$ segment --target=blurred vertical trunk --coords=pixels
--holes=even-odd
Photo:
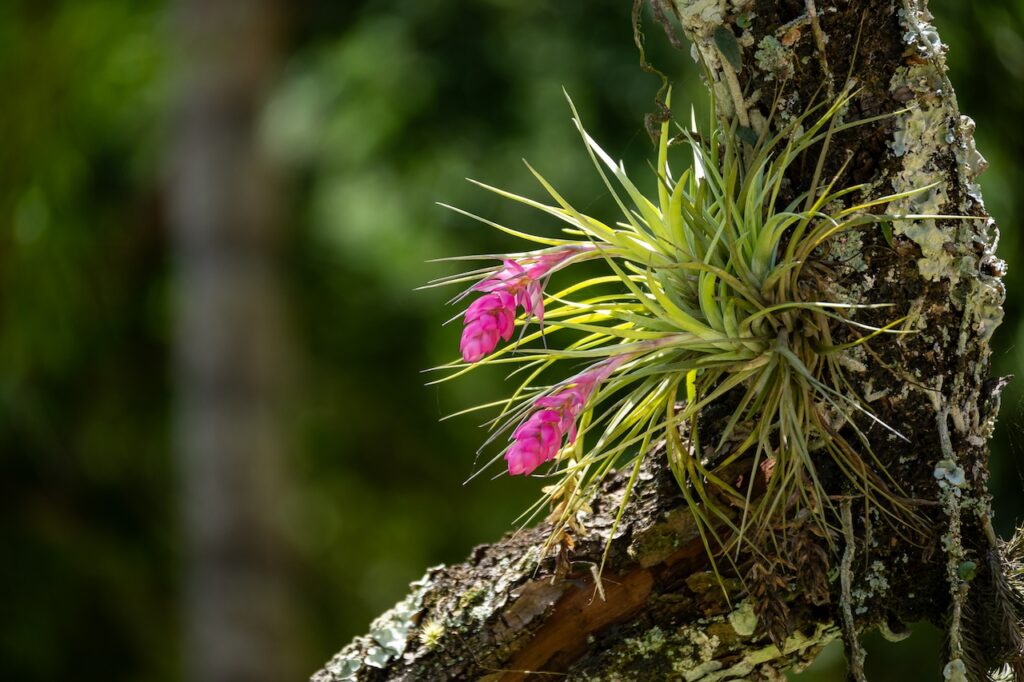
[[[292,606],[282,516],[286,505],[284,394],[288,371],[283,284],[276,259],[282,224],[282,188],[259,144],[259,114],[282,61],[284,5],[278,0],[178,0],[172,33],[178,58],[174,116],[169,143],[170,179],[169,204],[176,251],[177,336],[176,341],[178,406],[176,432],[182,484],[182,516],[186,542],[184,608],[186,679],[203,681],[294,679]]]

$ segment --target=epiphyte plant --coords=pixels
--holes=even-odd
[[[841,121],[852,95],[847,89],[834,101],[817,104],[771,133],[768,125],[757,139],[733,125],[715,123],[706,135],[663,121],[657,146],[656,191],[649,198],[586,132],[570,100],[573,117],[589,155],[622,214],[613,223],[578,211],[538,172],[526,164],[553,202],[544,203],[477,182],[479,186],[565,222],[561,237],[538,236],[453,209],[536,246],[530,251],[466,259],[497,259],[501,264],[435,280],[431,285],[469,284],[453,301],[472,299],[462,316],[461,360],[444,365],[445,381],[484,366],[509,365],[521,382],[506,399],[472,409],[494,409],[489,442],[508,437],[503,453],[510,474],[531,474],[548,463],[547,475],[556,478],[532,512],[551,504],[556,537],[573,528],[605,477],[619,467],[632,472],[618,512],[620,518],[645,457],[664,452],[710,554],[742,546],[757,552],[787,520],[811,514],[828,538],[831,503],[818,472],[826,457],[847,480],[849,490],[876,502],[896,518],[902,513],[896,486],[873,460],[864,424],[897,432],[875,418],[842,371],[840,354],[881,334],[899,334],[902,317],[875,328],[854,320],[858,309],[888,307],[828,299],[828,281],[835,276],[823,256],[831,239],[847,232],[920,216],[884,214],[884,206],[913,192],[860,201],[866,186],[836,187],[842,168],[830,182],[821,179],[824,158],[833,135],[869,121]],[[786,172],[814,148],[821,149],[811,189],[791,197]],[[706,407],[725,398],[732,412],[716,424],[715,441],[702,440],[698,421]],[[692,154],[692,164],[675,176],[668,158],[678,145]],[[571,280],[574,265],[592,261],[603,273]],[[549,285],[555,273],[567,282],[559,289]]]

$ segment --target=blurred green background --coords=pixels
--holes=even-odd
[[[429,388],[421,371],[456,354],[459,329],[445,326],[447,291],[412,289],[453,269],[427,259],[515,247],[497,233],[434,205],[439,200],[503,222],[550,230],[550,225],[464,182],[467,176],[523,193],[538,192],[520,160],[524,156],[580,206],[598,210],[607,199],[570,124],[562,87],[572,95],[592,133],[611,153],[640,169],[651,151],[642,116],[652,108],[658,80],[640,71],[632,40],[628,0],[431,0],[397,3],[369,0],[291,2],[286,60],[260,123],[266,145],[289,179],[286,239],[281,250],[297,380],[288,412],[288,462],[294,494],[276,503],[290,520],[287,548],[295,577],[301,669],[309,674],[400,596],[428,565],[461,561],[473,545],[498,538],[539,491],[536,481],[483,478],[463,486],[483,434],[472,417],[439,422],[439,417],[500,392],[499,374]],[[174,286],[164,178],[170,88],[169,5],[157,0],[3,0],[0,11],[0,243],[0,680],[174,680],[183,676],[179,475],[172,448]],[[1009,262],[1007,317],[995,340],[995,372],[1006,375],[1024,370],[1019,265],[1024,258],[1017,230],[1024,173],[1024,0],[932,0],[962,110],[977,121],[977,145],[992,165],[981,181],[989,209],[1003,228],[999,254]],[[1021,515],[1022,384],[1006,392],[992,466],[999,529],[1006,534]],[[922,627],[922,635],[898,645],[870,641],[868,671],[871,680],[939,679],[938,631]],[[703,101],[689,54],[672,50],[656,24],[647,24],[652,59],[697,102]],[[831,649],[804,679],[842,680],[842,652]]]

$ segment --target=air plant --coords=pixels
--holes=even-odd
[[[833,134],[876,119],[841,123],[840,116],[853,95],[847,90],[835,102],[819,104],[751,143],[749,132],[718,123],[704,136],[664,121],[657,146],[656,193],[647,196],[586,132],[570,100],[573,118],[596,169],[622,214],[613,221],[587,215],[573,207],[541,174],[526,164],[552,200],[545,203],[480,183],[481,187],[554,217],[566,224],[559,238],[531,234],[453,209],[536,246],[533,250],[493,257],[501,264],[431,282],[469,285],[454,301],[473,299],[463,315],[462,360],[445,365],[445,381],[486,366],[510,364],[521,383],[506,399],[474,409],[496,409],[490,442],[508,436],[503,453],[510,474],[531,474],[547,463],[547,475],[556,479],[532,511],[552,505],[557,538],[565,537],[611,470],[624,468],[632,472],[617,517],[618,524],[645,457],[663,451],[712,557],[732,548],[758,552],[794,514],[811,514],[829,538],[831,503],[818,472],[828,459],[853,489],[896,517],[903,513],[897,487],[873,459],[864,424],[897,432],[876,418],[842,372],[840,354],[881,334],[898,334],[902,318],[874,328],[853,319],[859,310],[886,306],[828,300],[825,283],[832,275],[821,254],[835,236],[893,220],[924,217],[875,212],[912,192],[858,201],[866,186],[839,187],[821,179],[824,157]],[[787,195],[787,171],[818,144],[821,148],[812,188],[795,196]],[[699,423],[704,408],[727,397],[732,413],[716,425],[714,441],[704,438]],[[689,150],[693,163],[676,176],[668,160],[676,145]],[[586,261],[603,273],[573,280],[574,266]],[[567,284],[553,291],[548,280],[562,270]],[[748,475],[729,475],[745,462]]]

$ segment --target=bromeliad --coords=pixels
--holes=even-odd
[[[734,126],[715,125],[705,136],[663,122],[656,161],[656,189],[649,199],[585,131],[573,107],[574,120],[590,156],[622,214],[611,222],[577,211],[542,175],[529,168],[553,201],[548,204],[481,184],[488,190],[546,213],[565,224],[561,237],[537,236],[458,211],[540,247],[536,250],[496,257],[502,264],[432,282],[468,286],[455,300],[482,293],[467,309],[461,347],[463,362],[446,365],[446,380],[486,366],[511,364],[524,379],[508,398],[482,408],[497,408],[490,441],[508,433],[503,455],[510,474],[532,474],[547,462],[558,483],[545,489],[558,503],[560,525],[569,525],[610,471],[626,466],[633,471],[622,505],[626,504],[642,459],[664,442],[669,465],[693,513],[709,551],[766,540],[784,520],[806,509],[826,531],[832,504],[818,476],[818,462],[828,457],[856,492],[874,500],[895,519],[904,513],[894,484],[870,456],[870,446],[854,415],[883,427],[844,375],[840,355],[880,334],[899,334],[902,317],[876,328],[854,320],[856,311],[888,305],[831,299],[821,253],[830,240],[852,231],[877,228],[882,222],[939,216],[889,215],[876,211],[911,192],[863,201],[867,186],[838,186],[843,169],[829,182],[815,180],[809,192],[787,192],[787,172],[815,147],[823,159],[833,135],[869,121],[842,122],[841,116],[852,95],[846,91],[835,103],[818,105],[752,143]],[[703,408],[729,394],[733,412],[716,425],[716,440],[701,442],[697,421]],[[692,163],[676,176],[669,165],[669,151],[678,142],[692,155]],[[746,476],[727,478],[724,468],[738,461],[749,462]],[[591,261],[588,278],[573,278],[574,264]],[[574,365],[570,378],[557,379],[559,366]],[[516,341],[498,349],[498,340],[512,341],[514,326],[520,329]],[[562,281],[559,289],[549,286],[553,274]]]

